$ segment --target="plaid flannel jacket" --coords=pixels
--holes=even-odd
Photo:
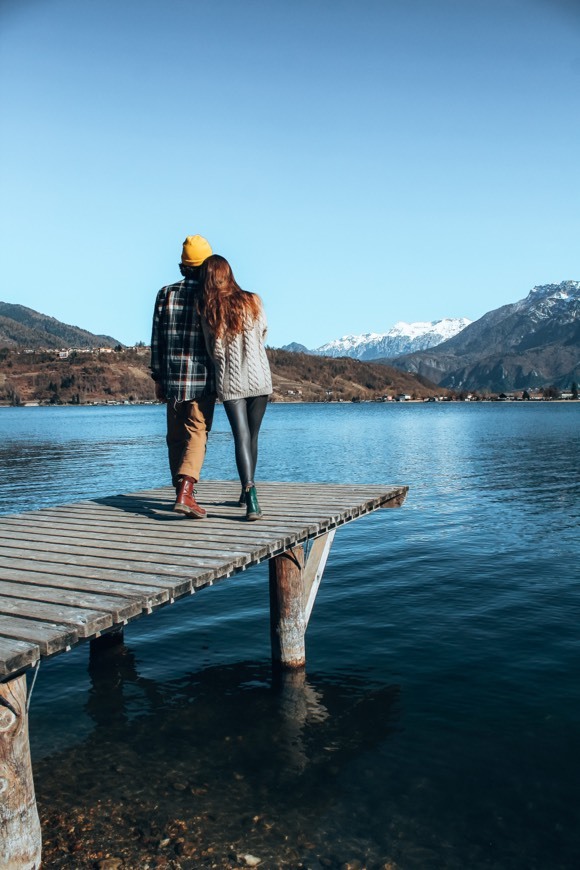
[[[154,380],[159,382],[167,400],[188,401],[215,393],[215,380],[213,364],[207,351],[197,308],[201,287],[199,282],[189,279],[185,279],[176,283],[163,287],[157,295],[154,312],[151,345],[151,373]]]

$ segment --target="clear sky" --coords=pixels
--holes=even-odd
[[[386,330],[396,322],[466,316],[474,320],[489,310],[524,297],[533,285],[580,278],[580,2],[574,0],[91,0],[0,0],[1,175],[0,297],[129,344],[149,339],[153,298],[161,285],[175,281],[183,237],[200,232],[230,261],[240,285],[263,295],[270,323],[269,343],[276,347],[294,340],[313,348],[343,334]]]

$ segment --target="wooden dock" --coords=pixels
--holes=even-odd
[[[284,668],[301,668],[305,662],[305,631],[335,531],[340,526],[381,508],[400,506],[408,493],[406,486],[312,484],[275,482],[259,484],[259,497],[265,518],[252,524],[245,521],[245,511],[236,504],[240,485],[233,481],[203,481],[198,488],[198,501],[209,511],[207,520],[191,520],[173,512],[174,489],[163,488],[90,500],[13,515],[0,515],[0,866],[13,870],[40,867],[40,836],[29,756],[26,707],[26,671],[45,657],[61,653],[88,639],[95,648],[133,619],[240,572],[266,559],[270,560],[270,598],[272,659]]]

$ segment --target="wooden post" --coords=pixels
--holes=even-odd
[[[270,559],[269,564],[270,610],[270,619],[272,654],[273,661],[288,669],[301,668],[305,666],[305,632],[306,626],[304,614],[303,597],[302,572],[304,561],[303,546],[298,546]]]
[[[124,632],[122,626],[102,634],[99,637],[90,639],[90,657],[97,656],[107,652],[112,649],[116,648],[124,643]]]
[[[312,611],[317,593],[323,574],[332,543],[337,529],[333,529],[315,539],[314,539],[305,565],[303,577],[303,601],[306,625],[308,624]]]
[[[26,676],[23,674],[0,684],[0,867],[4,870],[37,870],[41,862],[41,831],[34,790],[28,733]]]

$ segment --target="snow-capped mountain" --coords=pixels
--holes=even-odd
[[[580,281],[568,281],[534,287],[524,299],[489,312],[445,343],[424,351],[398,357],[393,363],[396,367],[425,376],[436,383],[453,388],[503,390],[554,384],[564,387],[580,379]]]
[[[454,336],[472,322],[465,318],[446,318],[438,321],[409,323],[397,322],[387,333],[369,333],[361,335],[347,335],[329,342],[309,352],[315,355],[333,357],[347,356],[361,360],[371,360],[387,357],[392,358],[400,355],[431,348]]]

